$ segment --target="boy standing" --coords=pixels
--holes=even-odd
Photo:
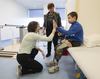
[[[76,12],[72,12],[68,14],[68,21],[71,25],[72,24],[69,30],[67,31],[58,27],[57,26],[56,21],[55,24],[57,28],[56,30],[57,30],[61,33],[67,36],[65,38],[62,42],[61,40],[61,43],[56,46],[56,50],[55,54],[53,61],[45,63],[47,66],[54,66],[51,68],[47,70],[52,73],[53,73],[59,70],[58,64],[60,57],[61,59],[62,53],[63,51],[70,47],[76,47],[81,45],[83,41],[83,29],[80,23],[77,22],[77,20],[78,16]],[[57,62],[56,66],[54,60],[55,58]]]

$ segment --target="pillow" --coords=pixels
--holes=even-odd
[[[84,37],[83,44],[88,47],[96,47],[100,46],[100,34],[91,34],[93,35],[86,36]]]

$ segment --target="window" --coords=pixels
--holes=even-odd
[[[65,8],[56,8],[56,12],[58,12],[60,14],[61,18],[61,20],[65,20]]]
[[[43,17],[43,9],[35,9],[33,10],[29,10],[29,18],[34,18],[37,17],[35,18],[39,17]]]
[[[29,22],[32,21],[37,21],[39,23],[40,27],[43,27],[44,19],[43,9],[31,9],[33,10],[29,10]],[[62,25],[65,29],[66,24],[66,20],[65,17],[66,19],[65,14],[65,8],[56,8],[55,11],[59,13],[61,18]]]
[[[43,13],[43,9],[33,9],[35,10],[31,9],[33,10],[29,10],[29,22],[32,21],[37,21],[39,23],[40,27],[43,27],[44,18],[42,17],[44,17]]]
[[[60,14],[62,26],[65,28],[66,26],[66,21],[65,12],[65,8],[56,8],[56,12],[58,12]]]

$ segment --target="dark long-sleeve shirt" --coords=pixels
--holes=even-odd
[[[61,18],[59,13],[55,12],[53,14],[54,14],[54,17],[55,19],[51,19],[54,20],[56,19],[57,20],[57,23],[58,27],[62,26],[61,23]],[[44,20],[43,27],[47,27],[47,20],[50,19],[46,17],[50,16],[53,16],[53,15],[50,15],[50,12],[48,12],[45,16]]]

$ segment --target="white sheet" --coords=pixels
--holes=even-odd
[[[82,47],[73,47],[68,49],[69,52],[76,62],[80,68],[86,76],[88,79],[100,79],[100,47],[97,47],[89,48],[81,46]]]

